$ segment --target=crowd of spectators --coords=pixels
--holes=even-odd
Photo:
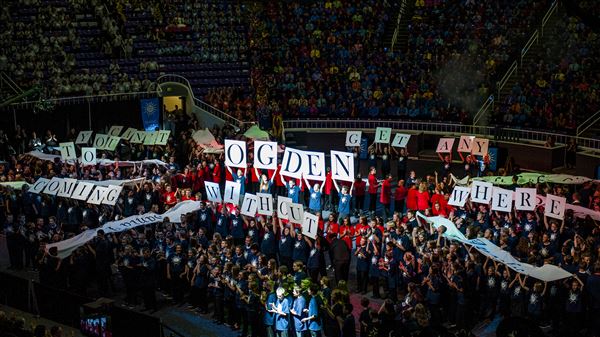
[[[544,54],[523,65],[520,70],[522,80],[517,82],[501,104],[496,105],[496,122],[506,125],[527,127],[541,129],[550,129],[574,132],[580,123],[600,109],[600,75],[595,71],[600,65],[598,61],[600,46],[600,40],[596,32],[577,18],[562,14],[552,34],[556,37],[556,42],[544,48]]]
[[[252,81],[254,92],[255,109],[262,108],[273,114],[284,112],[287,117],[325,117],[441,119],[467,122],[489,95],[492,80],[519,48],[522,41],[532,30],[548,1],[522,1],[516,2],[502,1],[487,5],[473,1],[417,1],[408,29],[408,49],[397,45],[393,53],[383,46],[385,24],[397,9],[384,2],[349,2],[331,1],[320,3],[269,3],[262,9],[251,9],[250,34],[250,48],[252,52]],[[217,99],[211,94],[210,100],[222,103],[225,99]]]
[[[166,61],[160,57],[171,56],[184,56],[188,59],[177,61],[184,63],[219,63],[245,61],[246,57],[246,31],[241,20],[243,5],[224,1],[162,2],[108,1],[110,2],[73,0],[57,1],[46,6],[39,0],[9,2],[2,6],[1,20],[0,69],[22,88],[27,89],[38,85],[44,97],[55,97],[145,91],[159,74],[160,68]],[[116,73],[108,66],[114,64],[128,65],[132,59],[140,63],[150,62],[151,67],[127,67]],[[129,32],[126,24],[140,16],[153,18],[139,25]],[[149,49],[141,46],[148,41],[153,47]],[[113,61],[108,63],[101,63],[106,59]]]
[[[27,319],[21,317],[17,317],[13,315],[7,315],[4,311],[0,311],[0,336],[3,337],[63,337],[63,329],[59,326],[53,326],[49,328],[42,324],[33,325],[35,324],[28,325]]]
[[[0,169],[2,181],[34,181],[39,177],[67,177],[90,180],[147,178],[141,186],[126,186],[115,206],[97,205],[2,186],[0,216],[6,236],[12,269],[37,268],[41,282],[49,286],[94,296],[118,296],[117,286],[125,288],[124,304],[133,308],[157,310],[156,290],[164,291],[175,304],[188,304],[190,310],[206,316],[209,312],[217,323],[225,323],[245,335],[264,336],[270,332],[321,331],[327,336],[353,336],[356,321],[360,321],[361,335],[384,336],[426,332],[446,333],[445,329],[468,330],[477,323],[498,315],[532,319],[536,325],[548,325],[559,335],[588,331],[590,335],[598,334],[598,321],[593,319],[600,312],[599,224],[590,218],[580,219],[568,211],[563,222],[545,218],[542,206],[530,212],[494,212],[486,205],[469,202],[463,207],[451,207],[446,203],[454,185],[450,172],[461,178],[468,168],[444,161],[437,172],[414,172],[404,149],[395,154],[381,149],[380,160],[368,158],[370,168],[367,185],[360,177],[351,185],[333,180],[329,172],[325,182],[289,179],[275,171],[259,171],[252,168],[227,170],[221,154],[208,154],[193,140],[192,131],[199,128],[192,122],[181,125],[167,146],[143,146],[138,149],[123,142],[135,156],[118,153],[118,158],[163,159],[167,166],[75,166],[58,160],[51,162],[28,156],[9,156]],[[234,205],[206,202],[204,182],[223,183],[233,179],[243,185],[245,191],[287,196],[320,218],[316,240],[303,236],[301,228],[274,216],[242,216]],[[524,276],[464,245],[449,240],[418,217],[416,212],[449,218],[468,238],[484,237],[522,261],[538,266],[551,262],[574,274],[573,278],[545,283]],[[56,249],[44,249],[47,243],[61,241],[88,229],[96,229],[108,221],[151,211],[161,213],[183,200],[202,200],[198,210],[183,217],[111,234],[98,230],[96,238],[75,250],[70,256],[60,258]],[[570,203],[600,211],[600,185],[590,182],[579,185],[531,184],[541,196],[547,193],[566,197]],[[245,139],[230,128],[212,130],[219,144],[226,138]],[[50,148],[61,140],[50,132],[43,142]],[[385,299],[378,310],[369,309],[369,302]],[[357,297],[364,296],[362,312],[353,306]],[[511,175],[518,171],[504,171],[498,174]]]

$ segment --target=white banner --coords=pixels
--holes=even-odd
[[[96,237],[97,230],[102,229],[106,234],[125,231],[140,226],[144,226],[160,222],[168,218],[170,222],[176,223],[180,223],[182,216],[200,209],[200,202],[188,200],[180,202],[163,214],[156,214],[152,212],[146,213],[142,215],[135,215],[120,220],[107,222],[100,228],[94,229],[90,229],[80,234],[66,240],[46,245],[46,250],[55,247],[58,249],[58,257],[63,259],[69,256],[76,249]]]
[[[509,268],[517,272],[540,280],[549,282],[571,277],[572,275],[563,269],[555,265],[547,264],[541,267],[536,267],[532,265],[520,262],[509,253],[503,250],[485,238],[468,239],[458,230],[453,222],[445,218],[439,216],[433,217],[426,217],[418,211],[416,216],[426,221],[436,229],[442,226],[446,228],[443,236],[466,244],[472,246],[482,254],[492,259],[505,265]]]

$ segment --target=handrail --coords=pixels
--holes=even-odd
[[[406,1],[408,0],[402,0],[400,6],[399,12],[397,17],[396,26],[393,34],[392,41],[390,48],[390,49],[393,54],[395,43],[396,43],[400,28],[400,22],[406,8]]]
[[[24,92],[24,90],[8,76],[5,72],[1,72],[0,74],[0,78],[5,82],[8,84],[8,85],[15,93],[20,94]]]
[[[175,74],[165,74],[158,77],[156,82],[159,87],[161,83],[170,82],[174,82],[182,84],[186,86],[194,103],[202,109],[226,122],[238,127],[242,128],[246,124],[254,124],[254,122],[248,122],[242,121],[222,111],[207,103],[202,100],[195,97],[191,86],[188,80],[183,76]]]
[[[49,98],[40,100],[17,102],[10,104],[11,107],[18,107],[25,106],[33,104],[37,104],[41,101],[48,102],[56,104],[72,104],[84,102],[94,102],[101,101],[104,99],[117,98],[122,98],[127,96],[138,97],[156,96],[161,90],[151,90],[149,91],[140,92],[118,93],[113,93],[97,95],[93,95],[75,96],[67,97]]]
[[[485,126],[456,124],[445,122],[437,122],[394,120],[359,120],[337,119],[319,119],[315,120],[303,119],[289,119],[283,121],[286,132],[295,131],[318,130],[333,129],[341,131],[352,130],[374,130],[378,127],[390,127],[395,130],[422,132],[426,134],[457,135],[471,135],[487,137],[495,137],[499,135],[510,135],[512,139],[544,143],[550,136],[554,138],[557,144],[567,144],[570,140],[575,138],[580,147],[595,150],[600,150],[600,139],[593,139],[574,136],[560,133],[512,128],[499,128],[495,126]]]
[[[537,29],[536,29],[530,38],[521,51],[520,64],[521,68],[523,64],[523,59],[524,57],[532,46],[534,45],[532,44],[539,42],[539,38],[538,40],[539,34]]]
[[[497,98],[500,99],[500,95],[501,91],[512,75],[516,70],[517,72],[518,66],[517,61],[514,61],[500,81],[497,82]]]
[[[542,20],[541,29],[541,36],[545,35],[544,34],[544,29],[546,24],[549,20],[556,10],[558,6],[558,2],[559,1],[555,0],[551,5],[550,9],[547,11]]]
[[[576,130],[576,135],[579,136],[589,129],[590,127],[594,125],[599,121],[600,121],[600,110],[596,112],[582,123],[579,123],[579,125]]]
[[[479,125],[479,123],[482,118],[487,112],[490,106],[493,106],[494,102],[494,96],[490,95],[486,100],[482,106],[473,118],[473,125]]]

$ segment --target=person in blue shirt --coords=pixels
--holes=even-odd
[[[217,220],[216,220],[214,232],[220,234],[222,238],[226,238],[228,236],[229,232],[229,217],[227,213],[227,207],[223,206],[220,213],[217,216]]]
[[[300,189],[296,184],[295,179],[290,179],[290,180],[286,182],[282,174],[281,176],[281,180],[284,185],[287,186],[288,196],[292,201],[294,203],[298,203],[300,199],[299,200]]]
[[[237,245],[242,245],[245,237],[245,235],[243,227],[243,221],[239,214],[238,214],[236,210],[235,210],[231,213],[230,218],[230,233],[234,239],[234,243],[237,247]]]
[[[267,298],[265,304],[265,313],[263,323],[266,329],[266,337],[274,337],[275,335],[274,324],[275,326],[275,311],[271,308],[276,305],[277,296],[274,290],[274,281],[270,281],[266,283],[268,293]]]
[[[321,200],[322,194],[321,189],[319,184],[317,183],[318,184],[314,184],[314,186],[309,189],[310,196],[309,201],[309,209],[314,212],[320,212],[321,210]],[[305,177],[304,177],[306,184],[305,186],[311,186],[307,178]]]
[[[306,325],[304,319],[306,316],[305,308],[306,310],[306,302],[305,298],[301,295],[301,289],[298,285],[293,288],[293,295],[294,297],[292,306],[290,310],[291,315],[293,319],[294,329],[296,333],[296,337],[301,337],[306,329]]]
[[[275,303],[271,303],[271,307],[267,310],[270,312],[275,314],[275,331],[277,337],[288,337],[288,331],[290,308],[290,304],[288,299],[284,296],[285,292],[284,288],[279,287],[276,291],[276,295],[277,297]]]
[[[347,186],[342,186],[341,191],[335,179],[333,181],[335,188],[339,191],[338,214],[338,223],[341,223],[343,219],[349,216],[352,196],[352,192],[354,184],[354,180],[349,190]]]
[[[309,289],[309,294],[311,298],[309,302],[307,316],[301,320],[307,325],[307,329],[310,333],[310,337],[320,337],[322,328],[321,318],[319,312],[319,305],[317,299],[317,295],[320,287],[316,284],[312,284]]]
[[[226,168],[232,176],[234,182],[236,182],[240,184],[240,199],[244,200],[243,199],[245,192],[246,178],[246,174],[245,170],[238,168],[236,172],[233,172],[233,171],[230,167],[226,166]]]

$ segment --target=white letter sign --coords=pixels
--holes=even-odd
[[[536,188],[515,188],[515,209],[519,211],[533,211],[536,206]]]
[[[491,208],[493,211],[510,212],[512,209],[513,191],[500,188],[494,186],[492,197],[492,206]]]
[[[565,208],[566,204],[566,198],[553,195],[547,193],[544,208],[544,213],[546,216],[558,219],[564,219]]]
[[[330,152],[331,158],[331,168],[332,178],[334,179],[352,182],[355,180],[354,163],[354,158],[352,153],[335,151],[331,150]]]
[[[362,131],[347,131],[346,134],[346,139],[345,146],[351,147],[355,147],[360,146]]]
[[[473,181],[471,188],[471,200],[478,203],[489,204],[492,197],[493,184],[491,183],[479,181]]]
[[[277,150],[278,146],[276,142],[271,142],[255,140],[254,143],[254,168],[261,169],[275,170],[277,167]]]
[[[390,142],[391,134],[392,129],[387,127],[378,127],[376,128],[375,139],[375,143],[383,143],[387,144]]]
[[[64,143],[59,143],[60,150],[61,154],[61,159],[66,160],[76,159],[75,144],[72,142],[68,142]]]
[[[304,212],[304,218],[302,224],[302,234],[310,238],[315,239],[316,239],[317,232],[318,228],[318,217],[315,215],[308,212]]]
[[[301,178],[302,173],[303,157],[303,151],[287,147],[285,150],[281,166],[280,174],[286,176],[294,178]]]
[[[476,138],[473,136],[466,136],[464,135],[460,137],[460,138],[457,150],[457,152],[467,153],[471,153],[473,141]]]
[[[395,147],[405,148],[407,145],[410,139],[411,135],[409,134],[407,134],[397,133],[394,138],[391,145]]]
[[[221,201],[221,193],[219,184],[212,182],[205,182],[206,196],[207,200],[214,202],[220,203]]]
[[[75,141],[75,144],[87,144],[89,141],[93,132],[94,131],[80,131]]]
[[[288,197],[278,196],[277,199],[277,214],[280,219],[288,220],[288,213],[287,206],[285,206],[289,203],[292,203],[292,199]]]
[[[271,216],[272,216],[273,212],[273,198],[271,194],[267,193],[258,193],[256,194],[258,206],[258,214],[262,215]]]
[[[94,165],[96,165],[96,158],[97,160],[96,153],[96,148],[92,147],[83,147],[82,150],[81,161],[83,166]]]
[[[256,214],[258,206],[257,196],[249,193],[244,194],[244,199],[240,213],[247,216],[254,217]]]
[[[457,186],[455,186],[450,196],[448,201],[448,205],[460,207],[463,207],[470,194],[471,189],[467,187]]]
[[[243,141],[230,140],[226,139],[224,144],[225,158],[225,165],[229,167],[243,168],[247,168],[246,149],[246,143]]]
[[[488,154],[489,139],[476,138],[473,140],[472,147],[472,154],[475,155],[479,155],[484,156]]]
[[[436,151],[438,153],[451,153],[452,151],[453,144],[455,140],[454,138],[440,138]]]
[[[326,176],[325,167],[325,154],[321,152],[303,151],[304,158],[303,159],[304,164],[303,167],[303,173],[306,178],[310,180],[317,180],[324,181]]]
[[[224,201],[223,199],[224,203],[232,203],[236,205],[236,206],[239,205],[241,187],[240,183],[239,183],[227,180],[225,184]]]

